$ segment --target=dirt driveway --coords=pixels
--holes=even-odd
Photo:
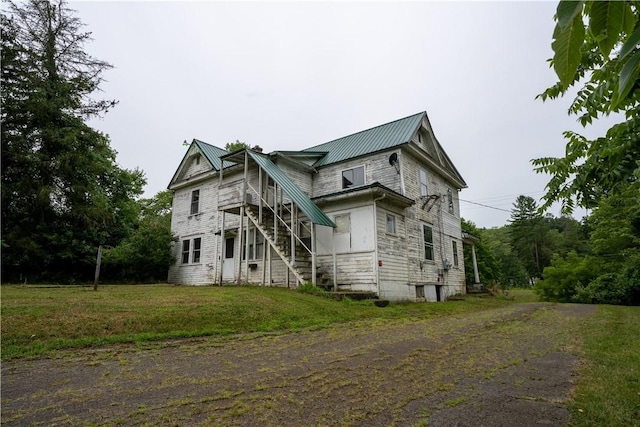
[[[297,426],[561,426],[569,420],[566,405],[577,360],[579,326],[596,308],[592,306],[538,304],[520,304],[463,316],[349,324],[318,331],[279,335],[173,341],[144,348],[118,346],[100,350],[77,351],[56,359],[8,362],[2,365],[2,425],[144,425]]]

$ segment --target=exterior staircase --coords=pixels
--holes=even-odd
[[[303,284],[307,282],[312,282],[313,277],[311,255],[296,239],[295,256],[295,260],[292,259],[291,252],[291,232],[279,219],[276,227],[277,239],[274,235],[274,213],[268,209],[263,210],[263,219],[262,224],[259,220],[258,214],[253,206],[248,205],[244,207],[246,215],[253,224],[260,232],[264,237],[266,241],[285,264],[291,273],[295,276],[298,283]]]

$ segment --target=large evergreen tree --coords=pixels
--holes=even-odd
[[[544,267],[550,264],[551,259],[553,252],[553,248],[550,243],[548,233],[550,230],[549,222],[539,213],[536,201],[532,197],[522,195],[517,197],[512,210],[509,229],[511,240],[513,250],[528,273],[531,282],[542,276],[542,272]]]
[[[96,100],[94,96],[103,80],[103,73],[111,67],[108,63],[92,57],[84,51],[84,44],[91,40],[90,33],[82,31],[82,24],[63,1],[30,0],[24,3],[9,3],[2,17],[2,128],[2,267],[4,280],[14,280],[26,275],[34,279],[56,280],[90,277],[97,246],[101,244],[114,245],[129,234],[137,219],[134,197],[141,193],[144,180],[142,172],[120,169],[115,162],[116,152],[110,147],[108,137],[89,127],[85,122],[88,118],[105,114],[117,102],[110,100]]]

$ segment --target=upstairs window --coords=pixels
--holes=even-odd
[[[434,259],[433,229],[429,225],[423,224],[423,237],[424,255],[424,259],[433,261]]]
[[[191,196],[191,201],[190,214],[195,214],[199,213],[199,190],[193,190]]]
[[[364,165],[359,167],[350,169],[342,171],[342,188],[345,189],[356,187],[364,185],[365,178],[364,175]]]
[[[449,213],[454,214],[454,207],[453,192],[451,188],[449,188],[447,189],[448,209]]]
[[[421,169],[419,173],[420,189],[420,195],[423,196],[427,196],[428,194],[427,178],[427,174],[426,170]]]

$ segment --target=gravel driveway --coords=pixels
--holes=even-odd
[[[322,330],[286,334],[181,340],[153,344],[145,347],[121,346],[64,353],[54,359],[5,362],[2,366],[2,425],[88,425],[335,426],[556,426],[565,424],[570,417],[565,405],[570,395],[579,346],[578,331],[585,318],[595,312],[595,306],[531,303],[468,314],[428,319],[416,317],[410,320],[349,323]]]

